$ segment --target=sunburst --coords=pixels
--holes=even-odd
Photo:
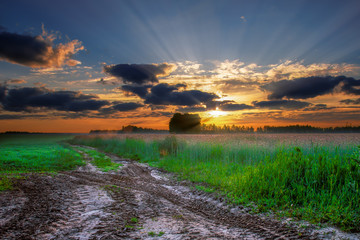
[[[208,115],[209,114],[213,117],[218,117],[227,115],[228,113],[224,111],[219,110],[219,108],[216,108],[216,110],[208,111]]]

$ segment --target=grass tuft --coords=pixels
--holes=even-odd
[[[119,163],[112,162],[110,157],[107,156],[103,153],[99,152],[95,150],[85,148],[81,147],[77,147],[77,149],[89,155],[93,160],[90,162],[102,171],[105,172],[111,171],[115,171],[119,169],[120,168],[118,167],[123,165]]]

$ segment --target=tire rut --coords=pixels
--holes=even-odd
[[[0,221],[0,239],[151,239],[155,237],[163,239],[317,239],[317,236],[272,219],[246,213],[228,205],[224,199],[215,199],[212,195],[191,190],[191,185],[173,180],[172,175],[128,159],[123,159],[113,155],[107,154],[113,161],[123,163],[123,167],[117,172],[101,173],[95,168],[89,164],[74,171],[63,172],[56,175],[40,174],[27,174],[25,180],[19,180],[14,191],[0,195],[0,216],[12,215]],[[11,193],[12,201],[7,201]],[[91,160],[86,154],[84,159]]]

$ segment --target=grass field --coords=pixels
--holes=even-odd
[[[65,144],[59,142],[74,137],[70,135],[44,134],[35,135],[30,134],[26,135],[0,135],[0,191],[4,190],[11,189],[13,184],[13,180],[19,178],[24,178],[22,173],[37,172],[55,172],[73,169],[76,167],[84,164],[81,155]]]
[[[169,171],[178,173],[181,178],[186,179],[199,183],[199,188],[206,191],[215,191],[225,195],[234,203],[252,206],[255,212],[271,211],[298,219],[305,219],[314,223],[321,223],[326,222],[339,227],[347,231],[360,231],[360,178],[359,135],[333,134],[295,134],[291,135],[281,134],[244,134],[240,135],[205,135],[154,136],[146,135],[144,140],[141,135],[135,138],[124,135],[119,137],[100,137],[76,138],[70,142],[95,147],[103,151],[138,160]]]

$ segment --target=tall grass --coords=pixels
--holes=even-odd
[[[163,140],[146,141],[139,139],[107,139],[95,138],[91,139],[81,138],[74,139],[72,143],[83,144],[98,148],[104,151],[146,162],[169,171],[178,173],[182,178],[197,182],[203,182],[223,193],[232,201],[239,204],[255,204],[254,211],[263,211],[272,210],[282,214],[319,223],[326,222],[340,227],[345,230],[360,231],[360,168],[359,149],[353,145],[340,145],[336,146],[329,144],[318,145],[313,143],[297,146],[280,144],[275,146],[259,144],[224,144],[204,142],[187,143],[174,137],[169,137]]]

